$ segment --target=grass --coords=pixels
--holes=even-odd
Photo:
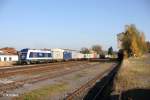
[[[83,77],[85,76],[81,73],[78,74],[73,77],[74,80],[78,80]]]
[[[86,76],[88,73],[86,70],[83,70],[83,71],[73,76],[72,79],[76,80],[80,80],[81,78]]]
[[[59,84],[55,84],[46,86],[39,89],[36,89],[30,92],[24,94],[17,98],[14,99],[18,100],[43,100],[45,98],[50,96],[61,92],[66,90],[68,87],[67,83],[61,83]]]
[[[145,56],[140,58],[130,58],[124,61],[122,66],[115,80],[114,85],[114,89],[116,93],[121,93],[122,91],[126,91],[132,89],[139,88],[150,89],[150,76],[149,78],[150,74],[150,55]]]

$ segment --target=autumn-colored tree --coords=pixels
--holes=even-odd
[[[122,48],[128,55],[129,56],[140,56],[147,51],[147,48],[145,40],[145,36],[143,32],[142,33],[139,31],[138,30],[135,26],[136,25],[130,24],[132,25],[126,25],[126,27],[125,32],[121,33],[123,34],[123,37],[121,41],[122,41]]]
[[[142,47],[140,49],[142,50],[142,54],[143,53],[148,51],[147,45],[145,40],[145,36],[143,32],[140,34],[140,42],[139,47]]]
[[[148,40],[146,43],[148,52],[150,53],[150,42]]]
[[[140,56],[141,54],[140,50],[138,46],[138,44],[136,38],[137,37],[132,37],[131,45],[130,48],[132,52],[131,51],[132,54],[130,55],[136,56]]]

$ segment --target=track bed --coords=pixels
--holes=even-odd
[[[51,93],[45,97],[49,98],[56,99],[61,98],[63,98],[68,95],[67,94],[72,92],[74,90],[93,77],[97,74],[102,72],[110,68],[114,63],[109,63],[91,62],[71,62],[69,63],[53,65],[49,66],[50,65],[46,65],[43,67],[36,67],[31,68],[19,69],[14,70],[11,72],[13,73],[12,75],[10,70],[10,72],[7,76],[6,72],[5,75],[1,77],[0,89],[1,93],[1,99],[10,99],[15,97],[9,96],[7,95],[10,94],[14,94],[21,95],[21,96],[17,98],[24,98],[25,94],[23,93],[27,93],[33,91],[37,89],[41,89],[42,91],[42,88],[48,85],[51,86],[58,84],[66,84],[67,86],[67,88],[63,91],[57,91],[58,93],[55,93],[55,95],[51,95]],[[15,74],[13,71],[17,71]],[[43,97],[39,97],[42,99],[43,99]],[[56,94],[58,95],[56,96],[55,96]]]

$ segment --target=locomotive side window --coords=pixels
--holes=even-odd
[[[44,57],[48,57],[48,53],[44,53]]]
[[[38,53],[38,57],[44,57],[44,53]]]
[[[33,56],[33,52],[30,52],[30,53],[29,57],[32,58]]]
[[[36,57],[34,58],[38,57],[38,53],[34,52],[30,52],[30,53],[29,57],[32,58],[33,58]]]
[[[48,53],[48,57],[52,57],[51,53]]]
[[[33,57],[38,57],[38,53],[37,52],[33,52]]]

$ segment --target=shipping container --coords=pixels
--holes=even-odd
[[[63,55],[63,60],[67,61],[65,60],[71,60],[72,58],[72,54],[70,50],[64,50]]]
[[[63,54],[64,50],[63,49],[55,48],[50,50],[52,51],[52,59],[56,61],[62,61],[63,59]]]
[[[95,53],[93,53],[93,58],[99,58],[99,54]]]
[[[72,51],[72,59],[74,60],[78,59],[78,51]]]
[[[95,58],[96,57],[94,53],[89,53],[91,54],[84,54],[84,58],[87,59]]]
[[[89,59],[90,58],[90,54],[84,54],[84,58]]]
[[[84,58],[84,54],[80,53],[78,53],[77,56],[79,59],[83,59]]]
[[[79,60],[83,58],[84,58],[84,54],[83,54],[78,51],[72,51],[72,59],[75,60]]]

